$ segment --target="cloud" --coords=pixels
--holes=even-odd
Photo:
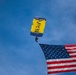
[[[30,36],[30,28],[33,16],[39,16],[43,17],[47,19],[47,24],[45,30],[45,32],[42,38],[39,38],[39,42],[43,43],[56,44],[73,43],[75,43],[76,39],[75,37],[76,33],[76,0],[51,0],[49,1],[43,0],[43,2],[39,1],[39,0],[29,4],[29,1],[28,2],[24,2],[24,0],[23,1],[21,4],[21,6],[18,4],[20,7],[17,8],[16,5],[17,1],[16,2],[14,7],[12,6],[12,2],[11,1],[11,5],[9,1],[9,6],[10,6],[7,11],[10,13],[5,12],[0,14],[1,15],[0,34],[1,32],[0,41],[0,62],[0,74],[3,75],[37,75],[41,74],[46,75],[47,71],[45,61],[45,59],[40,48],[37,43],[34,42],[34,37]],[[36,6],[35,8],[35,3],[39,3]],[[16,10],[10,8],[14,8],[16,7]],[[54,74],[52,75],[56,75],[58,74]],[[13,3],[14,5],[14,0]],[[26,5],[27,3],[27,7]],[[30,7],[31,5],[31,9]],[[18,12],[19,10],[19,14]]]
[[[45,41],[47,43],[52,43],[57,44],[61,43],[59,44],[70,43],[75,43],[76,28],[75,30],[76,26],[76,21],[75,23],[76,19],[76,12],[75,14],[76,10],[76,0],[56,0],[58,1],[54,0],[50,0],[52,1],[47,1],[45,6],[45,3],[40,10],[42,11],[39,11],[43,13],[40,13],[44,15],[42,16],[45,16],[47,20],[47,24],[45,30],[44,36],[43,39],[40,40],[40,42],[43,41],[41,42]]]
[[[29,61],[30,62],[28,59],[27,61],[28,57],[27,56],[29,55],[22,55],[24,54],[21,52],[25,51],[24,53],[27,54],[26,50],[24,48],[24,50],[21,48],[17,48],[14,46],[9,45],[9,44],[4,46],[4,44],[3,46],[1,42],[0,47],[0,62],[1,60],[0,65],[0,74],[5,75],[14,75],[12,74],[18,75],[16,74],[21,75],[26,75],[24,74],[29,75],[29,73],[33,70],[29,68],[31,67],[28,67],[29,65],[27,62]],[[32,65],[30,65],[30,66],[31,66]],[[31,72],[31,74],[32,74],[32,73]]]

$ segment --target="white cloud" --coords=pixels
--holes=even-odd
[[[42,8],[40,10],[41,14],[47,18],[47,23],[44,35],[40,41],[40,42],[51,43],[58,44],[61,43],[59,44],[68,43],[72,43],[70,42],[74,43],[72,42],[76,43],[75,42],[76,28],[75,30],[76,26],[76,21],[75,23],[76,20],[75,15],[76,15],[75,11],[76,13],[76,0],[50,0],[52,1],[47,1],[45,5],[44,3],[44,7],[42,4]]]

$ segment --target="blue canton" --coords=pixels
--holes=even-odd
[[[41,47],[44,53],[46,59],[57,59],[66,58],[70,58],[70,57],[67,51],[63,45],[52,45],[40,44]]]

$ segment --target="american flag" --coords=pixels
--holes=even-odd
[[[45,56],[47,65],[48,74],[58,73],[63,72],[67,72],[76,71],[76,44],[74,45],[50,45],[44,44],[40,44],[41,47]]]

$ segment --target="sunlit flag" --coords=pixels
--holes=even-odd
[[[50,45],[44,44],[40,44],[41,47],[45,56],[47,65],[48,73],[49,74],[58,73],[63,72],[67,72],[76,71],[76,44],[74,45]]]

